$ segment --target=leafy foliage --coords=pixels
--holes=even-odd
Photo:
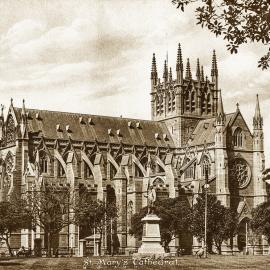
[[[237,53],[240,45],[250,42],[258,42],[268,47],[265,53],[258,62],[258,67],[265,69],[269,68],[270,58],[270,7],[269,0],[223,0],[219,1],[209,0],[172,0],[173,4],[183,12],[187,6],[195,2],[196,6],[196,12],[197,24],[207,28],[217,36],[222,36],[227,42],[227,48],[232,54]]]
[[[4,240],[6,243],[9,250],[10,255],[12,255],[11,249],[9,245],[9,239],[12,233],[16,232],[18,230],[25,228],[29,228],[31,223],[31,214],[27,209],[25,201],[16,199],[12,199],[11,201],[6,201],[0,202],[0,241]]]
[[[28,208],[31,212],[32,218],[32,225],[34,229],[38,226],[44,229],[44,233],[46,234],[48,252],[48,256],[51,256],[51,244],[53,236],[60,232],[64,228],[68,226],[74,222],[74,216],[72,212],[74,202],[75,194],[71,193],[70,189],[68,188],[44,187],[43,189],[34,191],[28,194],[27,199],[28,204]]]
[[[220,254],[222,242],[227,240],[231,237],[236,233],[237,221],[237,213],[230,209],[223,206],[219,200],[212,194],[208,194],[207,203],[207,240],[208,249],[211,250],[211,245],[213,241]],[[205,228],[205,194],[201,194],[197,199],[197,202],[194,207],[190,222],[191,224],[191,232],[200,240],[204,238]]]
[[[103,201],[99,201],[88,200],[87,196],[81,195],[75,207],[75,223],[87,229],[92,232],[95,227],[97,233],[103,234],[105,227],[109,222],[107,222],[117,217],[117,209],[115,204],[107,204]]]
[[[252,219],[250,224],[252,229],[256,234],[260,234],[266,236],[269,243],[270,243],[270,201],[267,201],[257,206],[252,212]]]
[[[161,235],[161,239],[164,244],[165,248],[168,248],[169,243],[170,243],[174,236],[178,235],[182,232],[187,231],[189,226],[188,221],[189,221],[188,216],[192,213],[188,202],[179,198],[169,198],[161,201],[156,201],[155,206],[155,213],[161,218],[160,227]],[[146,215],[147,211],[147,207],[145,207],[140,210],[140,212],[133,215],[131,222],[131,229],[129,233],[140,239],[142,238],[143,228],[143,224],[141,220]]]

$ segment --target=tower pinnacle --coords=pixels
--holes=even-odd
[[[172,78],[172,70],[170,66],[169,73],[169,80],[171,83],[173,79]]]
[[[156,86],[158,81],[158,77],[156,63],[155,53],[153,53],[152,63],[151,74],[151,87],[152,91],[154,91],[154,87]]]
[[[151,79],[153,79],[153,77],[157,74],[157,70],[156,63],[155,53],[153,53],[152,64],[151,75]]]
[[[200,79],[203,83],[204,79],[204,70],[202,65],[201,68],[201,73],[200,71],[201,79]]]
[[[221,91],[220,89],[218,92],[218,98],[217,109],[216,124],[219,125],[225,125],[225,115],[224,111],[222,98]]]
[[[182,54],[180,42],[178,45],[177,56],[176,69],[177,83],[182,84],[183,80],[183,65]]]
[[[213,50],[212,63],[211,74],[212,78],[214,76],[218,76],[217,60],[215,50]]]
[[[258,93],[256,96],[256,103],[255,114],[253,118],[253,125],[254,129],[262,129],[263,125],[263,119],[261,115],[260,109],[259,98]]]
[[[198,81],[200,81],[201,77],[201,73],[200,68],[199,57],[197,60],[196,75]]]
[[[183,64],[182,55],[181,46],[179,42],[178,47],[177,56],[176,71],[180,71],[181,69],[183,72]]]
[[[211,75],[212,81],[215,85],[215,88],[217,92],[218,90],[218,75],[217,60],[215,50],[213,50],[212,62]]]
[[[168,80],[168,69],[166,60],[165,59],[164,65],[164,69],[163,76],[164,82],[167,82]]]
[[[185,78],[188,79],[192,79],[191,69],[190,65],[189,58],[187,58],[186,71],[186,73]]]

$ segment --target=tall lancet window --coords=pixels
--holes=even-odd
[[[172,96],[172,111],[176,110],[175,109],[175,105],[176,101],[175,100],[175,95],[173,91]]]
[[[211,113],[211,99],[210,92],[207,96],[207,114]]]
[[[42,157],[40,160],[40,169],[41,173],[48,173],[48,159],[46,157]]]
[[[185,95],[185,105],[186,111],[189,111],[190,109],[190,93],[187,91]]]
[[[184,175],[184,177],[187,178],[194,178],[194,176],[195,168],[196,164],[192,164],[185,170]],[[190,161],[190,159],[187,159],[186,163],[187,165]]]
[[[157,94],[156,99],[156,114],[158,115],[160,112],[160,108],[159,97]]]
[[[159,102],[160,106],[160,113],[161,115],[164,111],[164,100],[162,95],[161,94],[159,101],[160,99],[160,104]]]
[[[233,142],[235,147],[243,147],[243,133],[242,129],[238,127],[235,131],[233,137]]]
[[[194,90],[191,94],[191,112],[194,112],[195,110],[195,94]]]
[[[202,163],[202,176],[205,177],[206,175],[206,170],[208,170],[208,176],[212,175],[211,174],[211,165],[208,157],[206,156],[204,156]]]
[[[167,94],[168,104],[168,111],[171,112],[172,110],[172,105],[171,94],[169,93]]]
[[[206,94],[202,93],[201,98],[201,112],[204,113],[206,112],[206,100],[205,95]]]

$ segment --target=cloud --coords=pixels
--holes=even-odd
[[[225,110],[229,112],[235,111],[235,103],[239,101],[241,110],[249,125],[252,123],[256,93],[260,94],[264,111],[270,99],[268,86],[269,71],[262,72],[257,67],[257,62],[263,51],[259,45],[249,45],[241,47],[237,55],[232,55],[227,51],[224,41],[196,25],[196,20],[192,9],[181,12],[168,1],[161,0],[111,1],[88,0],[65,1],[4,1],[0,2],[0,10],[9,10],[0,19],[0,95],[1,103],[8,103],[11,95],[17,100],[26,98],[27,106],[47,109],[99,114],[116,115],[150,119],[150,73],[152,52],[156,53],[159,77],[162,77],[164,60],[168,51],[169,62],[175,78],[175,68],[177,45],[181,41],[184,63],[189,56],[193,75],[195,75],[196,61],[198,57],[205,70],[205,75],[210,76],[212,50],[216,48],[219,71],[219,85],[222,90]],[[270,152],[270,142],[267,142],[268,155]]]

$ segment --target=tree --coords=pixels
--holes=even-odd
[[[12,233],[16,232],[18,230],[27,228],[31,227],[31,214],[27,209],[26,204],[23,200],[19,199],[14,199],[14,198],[10,201],[6,201],[0,202],[0,241],[4,240],[7,246],[10,255],[13,256],[9,241],[10,238]]]
[[[237,222],[237,213],[229,208],[224,207],[221,203],[216,197],[215,195],[208,194],[207,207],[207,242],[208,250],[211,251],[212,243],[213,241],[220,255],[221,253],[221,246],[223,242],[229,239],[234,236],[236,232]],[[200,240],[204,239],[205,227],[205,194],[203,193],[197,198],[197,202],[194,206],[193,212],[191,216],[190,223],[191,224],[190,229],[194,236],[195,236]]]
[[[251,225],[251,229],[256,233],[254,234],[262,235],[266,236],[269,244],[270,242],[270,201],[267,201],[263,203],[258,205],[257,207],[252,210],[252,217],[250,225]]]
[[[87,191],[86,193],[81,194],[76,203],[75,208],[75,222],[79,227],[85,231],[81,235],[88,236],[94,233],[94,228],[96,233],[100,235],[101,239],[104,234],[107,228],[108,232],[112,221],[116,221],[118,209],[114,203],[106,203],[102,201],[98,200],[93,200],[89,197]],[[113,234],[112,238],[115,236]]]
[[[155,201],[155,213],[161,218],[160,225],[161,236],[161,240],[164,244],[165,249],[168,249],[168,246],[175,236],[179,236],[182,233],[188,231],[188,226],[189,228],[188,221],[189,221],[188,216],[192,213],[188,202],[179,198],[169,198],[159,201]],[[140,210],[140,212],[133,215],[131,222],[131,228],[129,233],[140,239],[142,238],[143,228],[143,224],[141,220],[146,215],[147,211],[147,207],[145,207]]]
[[[44,231],[46,242],[48,253],[47,251],[47,256],[51,257],[51,249],[52,241],[53,237],[59,233],[62,229],[68,226],[74,222],[74,213],[73,209],[75,196],[75,193],[71,191],[69,187],[46,186],[39,190],[35,190],[29,193],[27,197],[28,205],[29,210],[31,211],[33,228],[35,229],[37,226],[43,229]]]
[[[255,42],[263,44],[267,48],[265,53],[258,62],[258,67],[265,69],[269,68],[270,60],[270,7],[269,0],[223,0],[219,1],[211,0],[172,0],[173,4],[183,12],[187,6],[195,2],[196,6],[196,12],[197,24],[207,28],[217,36],[223,36],[223,39],[227,41],[227,48],[232,54],[237,53],[240,45],[250,42]]]

